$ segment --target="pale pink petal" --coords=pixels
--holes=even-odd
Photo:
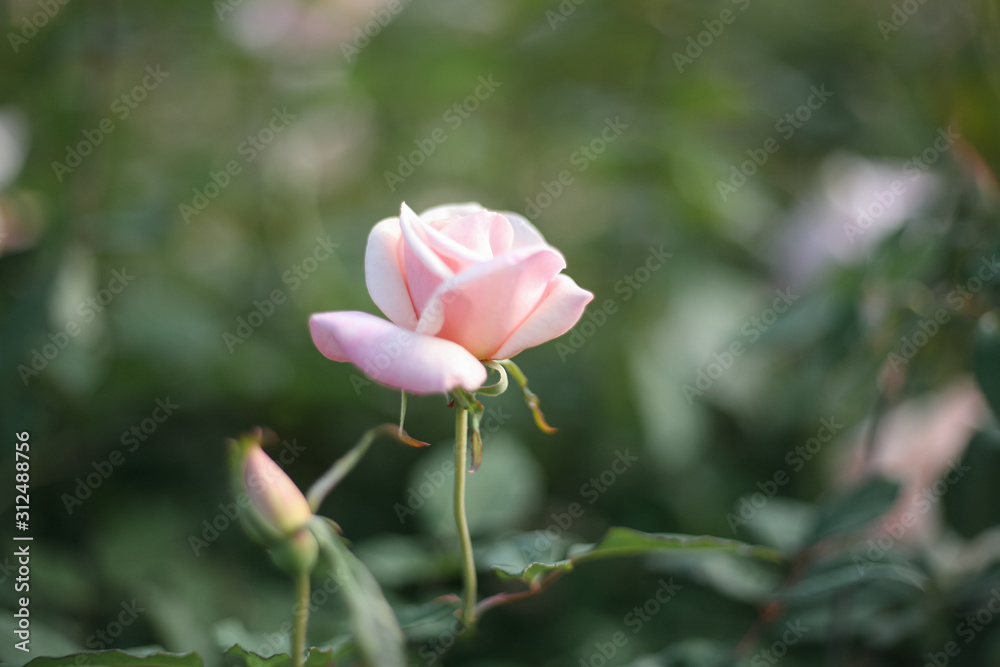
[[[512,252],[474,266],[441,286],[430,299],[422,313],[416,331],[458,342],[479,359],[488,359],[515,330],[534,310],[543,296],[549,283],[565,266],[565,258],[553,248],[541,247]]]
[[[518,249],[530,247],[544,246],[548,244],[541,233],[525,218],[518,213],[504,211],[500,213],[511,223],[513,231],[513,241],[510,249]]]
[[[435,223],[439,221],[446,221],[454,218],[466,216],[484,210],[482,206],[475,202],[446,204],[433,207],[422,212],[419,217],[424,221],[428,223]],[[438,224],[433,227],[439,228]]]
[[[451,220],[441,228],[440,234],[474,253],[483,261],[490,259],[497,254],[493,250],[491,241],[494,233],[494,226],[498,227],[497,236],[502,235],[502,227],[506,226],[510,236],[510,224],[499,214],[488,211],[481,211],[476,213]]]
[[[491,357],[497,359],[511,358],[525,349],[539,345],[562,335],[571,329],[581,317],[587,304],[592,300],[594,295],[590,292],[581,288],[568,276],[560,274],[551,281],[546,294],[538,306]]]
[[[422,221],[424,231],[423,238],[426,244],[455,275],[476,264],[489,260],[493,257],[489,244],[489,227],[492,223],[492,213],[482,211],[471,215],[452,219],[443,223],[440,229],[435,229]]]
[[[419,219],[404,202],[401,207],[400,224],[403,237],[403,257],[406,278],[411,299],[418,316],[433,293],[443,282],[453,277],[454,273],[431,248],[427,242],[427,235],[432,229]]]
[[[514,238],[514,231],[511,222],[502,214],[493,214],[494,218],[489,235],[489,243],[493,257],[499,256],[508,252],[511,250]]]
[[[405,328],[414,329],[418,319],[411,300],[402,268],[402,233],[398,218],[388,218],[376,224],[369,235],[365,258],[365,274],[367,287],[372,300],[391,321]]]
[[[459,386],[472,392],[486,382],[487,370],[474,356],[454,342],[412,332],[371,314],[355,311],[339,311],[313,314],[309,322],[313,342],[323,355],[335,361],[350,361],[370,378],[382,384],[416,394],[447,392]]]

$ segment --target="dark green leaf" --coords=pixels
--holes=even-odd
[[[257,654],[246,650],[237,644],[228,649],[224,655],[238,658],[248,667],[291,667],[293,663],[291,656],[285,653],[281,653],[266,657]],[[308,653],[305,663],[306,667],[324,667],[336,665],[332,650],[322,650],[313,647]]]
[[[177,654],[159,652],[149,653],[142,651],[127,652],[120,650],[110,650],[106,651],[88,652],[54,658],[40,657],[29,662],[26,667],[180,667],[203,667],[203,661],[197,653]]]
[[[1000,320],[996,312],[990,312],[981,317],[978,324],[978,330],[974,346],[973,363],[975,376],[994,414],[1000,416]]]
[[[738,541],[708,536],[693,536],[673,534],[650,534],[622,527],[612,527],[597,545],[578,545],[570,550],[570,555],[567,559],[551,563],[533,563],[522,569],[498,566],[493,569],[503,579],[519,579],[529,583],[535,582],[555,572],[572,570],[576,565],[606,558],[651,554],[661,554],[677,551],[688,553],[700,551],[726,552],[773,562],[780,562],[783,558],[781,552],[767,547],[749,545]]]
[[[882,478],[873,478],[841,495],[836,497],[820,507],[819,514],[809,542],[814,543],[830,537],[852,534],[864,528],[876,519],[886,513],[894,504],[899,493],[899,484]]]
[[[357,646],[368,664],[380,667],[402,667],[406,664],[404,648],[405,641],[402,630],[376,579],[348,548],[344,540],[325,522],[318,520],[312,524],[321,548],[330,560],[343,596],[350,612],[352,629]]]

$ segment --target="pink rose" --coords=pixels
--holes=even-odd
[[[525,349],[544,343],[567,332],[579,319],[593,295],[559,272],[567,266],[564,257],[525,219],[517,214],[492,212],[475,203],[443,205],[417,215],[404,203],[399,217],[382,220],[370,232],[365,259],[366,282],[373,301],[392,322],[356,310],[312,314],[310,328],[314,344],[330,360],[353,363],[375,381],[416,394],[446,392],[458,386],[472,392],[484,383],[488,374],[481,360],[508,359]]]

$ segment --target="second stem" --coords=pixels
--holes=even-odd
[[[464,586],[462,620],[467,627],[475,624],[475,609],[477,594],[477,578],[475,564],[465,506],[465,490],[467,470],[467,446],[468,412],[462,407],[456,404],[455,462],[454,511],[461,551]]]

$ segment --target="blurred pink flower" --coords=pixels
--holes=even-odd
[[[902,483],[900,494],[893,509],[877,523],[883,533],[891,526],[897,539],[911,540],[929,535],[935,527],[942,496],[964,474],[959,462],[972,436],[989,413],[985,400],[973,380],[963,378],[930,397],[908,400],[883,416],[879,425],[867,470]],[[852,464],[851,477],[857,477],[862,473],[861,460],[864,433],[852,453],[856,457]]]
[[[314,345],[330,360],[352,362],[375,381],[417,394],[445,392],[459,386],[471,391],[481,386],[488,375],[480,360],[505,359],[566,333],[577,321],[593,296],[561,272],[566,266],[564,257],[525,219],[517,214],[492,212],[475,203],[442,205],[417,215],[404,202],[399,216],[378,222],[369,236],[365,261],[366,282],[373,301],[392,322],[358,311],[316,313],[309,320]]]

